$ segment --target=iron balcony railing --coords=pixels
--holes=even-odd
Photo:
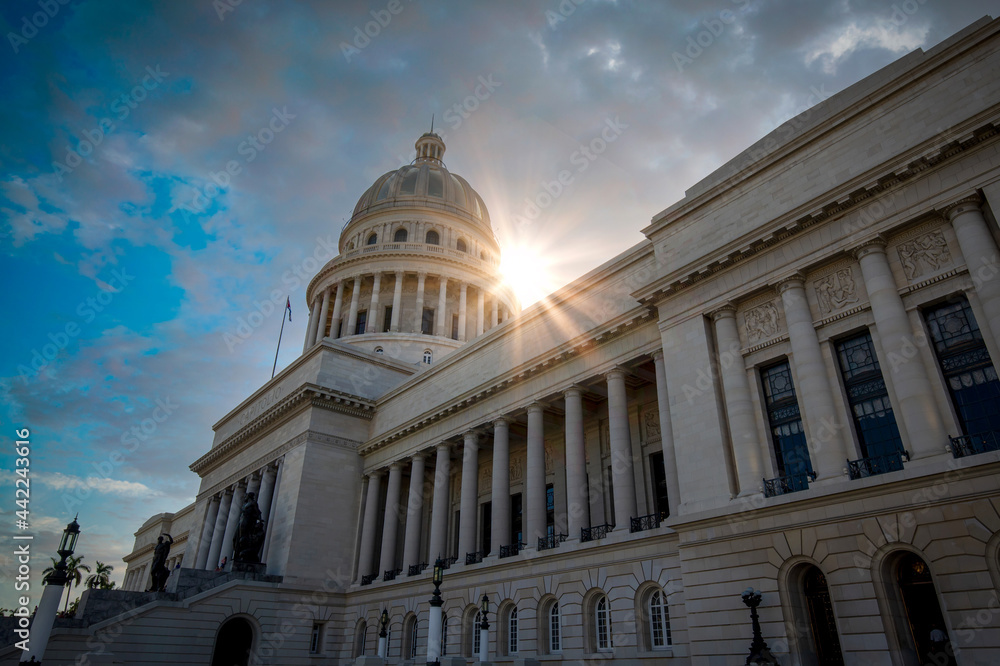
[[[772,497],[808,489],[809,479],[814,480],[818,477],[816,472],[811,471],[809,472],[789,475],[772,479],[763,479],[764,497]]]
[[[428,566],[428,563],[425,562],[417,564],[411,565],[408,568],[408,576],[418,575],[424,571]]]
[[[480,551],[476,551],[478,552],[467,553],[465,559],[465,564],[468,565],[474,564],[481,563],[483,559],[483,553]]]
[[[500,547],[499,554],[500,559],[517,555],[524,547],[524,542],[517,542],[517,543]]]
[[[908,451],[902,450],[883,455],[867,457],[853,461],[847,460],[850,479],[858,479],[883,474],[889,472],[902,470],[904,458],[907,462],[911,459]]]
[[[952,452],[954,458],[959,458],[993,451],[1000,450],[1000,432],[995,430],[976,434],[949,438]]]
[[[613,528],[611,524],[605,524],[582,528],[581,531],[581,542],[586,542],[604,539]]]
[[[559,543],[566,541],[568,535],[564,534],[556,534],[538,538],[537,550],[539,551],[557,548]]]
[[[384,571],[383,576],[383,581],[388,582],[396,579],[397,575],[401,573],[403,569],[397,569],[393,570],[388,570]]]
[[[630,518],[630,533],[635,533],[660,527],[661,514],[655,513],[635,518]]]
[[[458,556],[454,556],[452,557],[446,558],[442,560],[443,564],[443,569],[449,569],[451,565],[455,564],[458,560]]]
[[[378,574],[370,574],[368,575],[363,575],[361,581],[362,586],[366,585],[370,585],[373,581],[377,579]]]

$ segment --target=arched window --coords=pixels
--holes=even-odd
[[[449,619],[446,613],[442,618],[441,635],[441,641],[440,656],[447,656],[448,630],[448,623]]]
[[[481,645],[481,636],[480,631],[481,629],[482,611],[477,611],[474,618],[471,629],[472,633],[472,647],[471,654],[466,656],[475,657],[480,653]]]
[[[404,228],[400,228],[395,231],[393,239],[394,242],[406,242],[408,237],[408,231]]]
[[[354,245],[354,241],[349,241],[347,244],[346,248],[348,251],[353,250],[354,250],[355,246]]]
[[[947,660],[951,650],[944,620],[930,569],[925,561],[917,554],[907,551],[894,553],[886,559],[884,568],[887,590],[898,647],[904,653],[916,654],[918,664],[935,663],[955,663]],[[932,640],[935,635],[939,640]]]
[[[367,631],[367,622],[363,619],[358,622],[356,626],[353,654],[355,658],[357,657],[364,656],[365,652],[366,637]]]
[[[462,239],[458,239],[456,245],[456,250],[463,252],[467,252],[467,246],[466,242]]]
[[[511,609],[507,619],[507,654],[512,655],[518,653],[518,615],[516,607]]]
[[[378,239],[377,234],[373,233],[368,237],[368,238],[366,242],[367,245],[374,245],[376,244]]]
[[[653,649],[662,649],[672,646],[672,640],[668,609],[666,597],[661,590],[655,590],[650,596],[648,604],[648,620],[650,632],[650,644]]]
[[[404,659],[415,659],[417,655],[417,619],[415,615],[410,615],[404,620],[403,627],[403,635],[401,643],[401,651]]]
[[[428,349],[423,352],[423,364],[431,364],[432,362],[433,352]]]
[[[426,244],[436,245],[440,245],[440,237],[437,231],[430,230],[426,232],[425,241]]]
[[[242,617],[234,617],[224,622],[219,629],[213,654],[212,666],[247,666],[253,649],[254,629],[248,620]]]
[[[383,347],[379,346],[374,349],[374,353],[379,355],[383,355],[384,351]]]
[[[548,649],[550,653],[561,652],[561,626],[559,608],[558,602],[553,603],[548,612]]]
[[[594,607],[594,614],[593,618],[595,630],[595,647],[597,651],[610,650],[612,647],[610,612],[607,596],[601,595],[597,600]]]

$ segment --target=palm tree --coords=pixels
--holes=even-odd
[[[90,572],[91,570],[89,566],[81,563],[84,556],[79,557],[71,555],[67,560],[67,585],[68,591],[64,608],[64,613],[68,612],[68,607],[74,584],[80,585],[82,577],[82,571]],[[43,573],[44,574],[50,570],[46,569]],[[54,565],[55,560],[52,557]]]
[[[88,589],[100,588],[101,589],[109,589],[112,584],[110,581],[110,575],[113,571],[113,566],[97,561],[94,573],[87,577],[85,584]]]

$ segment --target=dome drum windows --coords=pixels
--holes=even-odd
[[[399,228],[394,232],[393,241],[394,243],[406,242],[408,238],[408,231],[404,228]]]
[[[378,235],[375,233],[371,233],[368,237],[366,241],[366,245],[376,245],[378,241]]]
[[[425,243],[431,245],[440,245],[440,236],[438,232],[434,230],[429,230],[426,234],[425,239]]]

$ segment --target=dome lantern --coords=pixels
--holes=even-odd
[[[441,137],[432,131],[424,134],[415,142],[416,153],[418,162],[428,161],[441,163],[445,149],[445,145]]]

